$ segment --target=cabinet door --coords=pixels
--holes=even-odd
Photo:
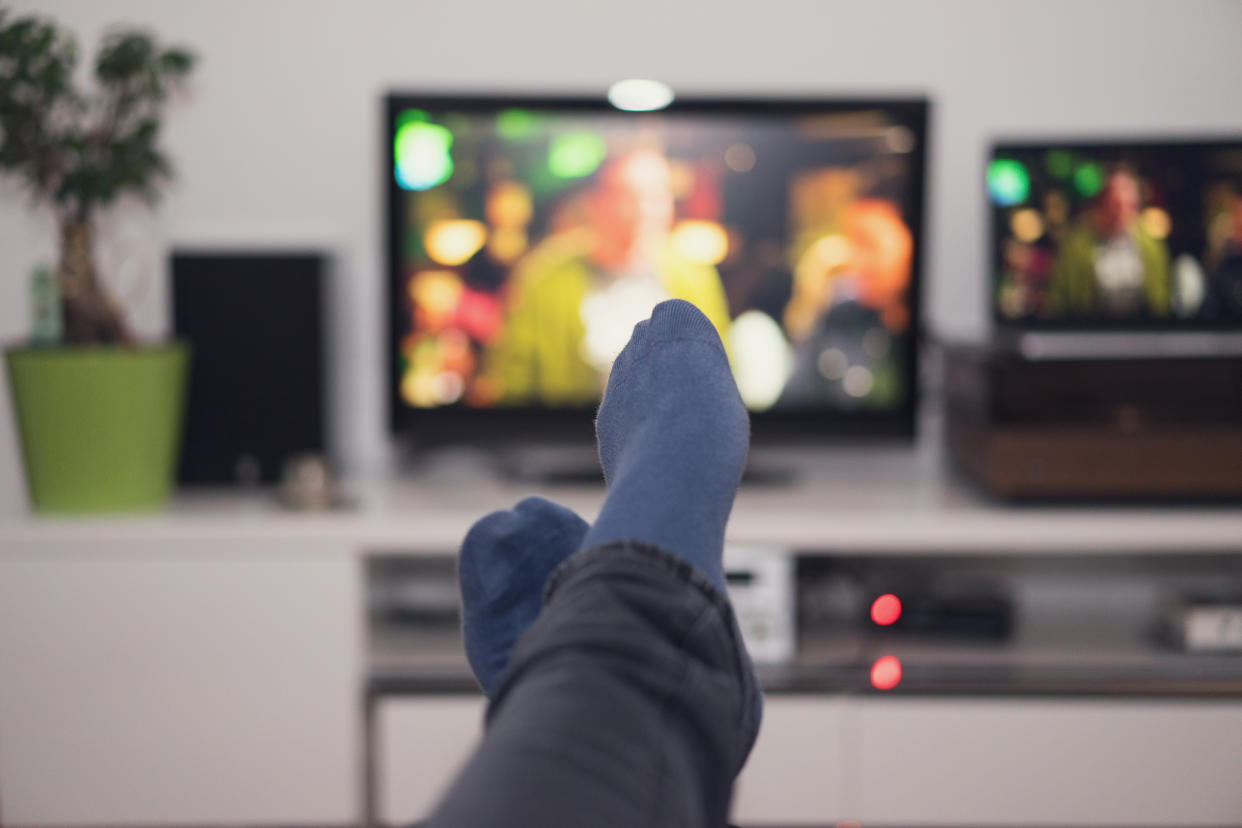
[[[179,540],[165,544],[144,541],[98,544],[91,554],[50,543],[0,561],[0,797],[4,820],[17,824],[343,822],[356,816],[358,770],[355,763],[360,725],[361,592],[354,560],[342,550],[267,540],[252,547],[236,543]]]
[[[850,816],[866,823],[1150,825],[1217,825],[1242,823],[1242,702],[1081,700],[948,700],[872,699],[858,701],[859,807]]]
[[[828,696],[767,696],[761,730],[754,749],[736,784],[732,815],[734,823],[758,825],[834,825],[841,815],[840,788],[843,701]]]
[[[736,787],[732,820],[741,824],[833,824],[838,808],[838,766],[840,703],[820,698],[783,696],[768,700],[761,735]],[[384,700],[377,709],[379,808],[381,822],[389,825],[408,824],[426,816],[469,756],[481,734],[484,705],[482,698],[445,696]]]
[[[377,719],[379,819],[384,825],[404,825],[425,818],[438,801],[473,750],[481,736],[485,703],[481,695],[427,696],[386,699],[379,703],[376,712]]]

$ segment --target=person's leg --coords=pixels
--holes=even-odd
[[[730,372],[725,350],[714,327],[696,307],[679,299],[658,304],[649,320],[636,326],[631,339],[614,364],[597,419],[599,453],[609,492],[600,514],[583,541],[584,548],[625,540],[644,541],[680,556],[701,570],[721,591],[725,588],[721,557],[725,527],[744,468],[749,440],[749,419]]]
[[[640,326],[614,367],[598,422],[601,459],[610,488],[598,524],[551,577],[541,612],[526,632],[517,631],[511,662],[493,691],[485,738],[429,821],[431,826],[717,826],[724,822],[733,780],[756,737],[760,705],[758,688],[723,587],[723,531],[746,453],[746,420],[718,338],[699,313],[680,302],[659,306],[650,322]]]
[[[546,583],[553,570],[578,549],[588,529],[587,523],[571,510],[539,497],[523,499],[513,510],[493,512],[474,524],[467,534],[459,553],[458,572],[462,602],[463,640],[469,664],[484,693],[490,696],[509,662],[514,643],[538,616]]]
[[[745,460],[749,434],[747,415],[734,385],[720,338],[707,318],[688,302],[675,300],[659,304],[648,321],[640,323],[614,366],[597,420],[599,453],[609,492],[598,520],[592,528],[570,510],[541,498],[527,498],[512,510],[495,512],[477,522],[466,536],[459,559],[465,649],[473,672],[488,696],[507,665],[513,644],[537,616],[548,575],[574,551],[623,539],[652,543],[691,562],[723,591],[724,583],[720,560],[725,525]]]
[[[645,544],[617,543],[576,553],[553,576],[542,612],[514,647],[512,662],[493,695],[484,738],[426,824],[434,828],[578,828],[722,828],[727,817],[732,785],[757,735],[758,690],[727,599],[698,570],[673,555]]]

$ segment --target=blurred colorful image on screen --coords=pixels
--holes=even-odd
[[[916,134],[882,110],[783,115],[696,113],[633,114],[521,108],[489,111],[406,108],[392,125],[392,173],[398,194],[400,299],[399,395],[415,409],[447,406],[588,408],[600,400],[611,365],[635,326],[664,298],[683,298],[699,307],[720,333],[745,402],[753,409],[893,410],[905,402],[915,236],[912,226]]]
[[[1093,327],[1163,327],[1230,326],[1242,324],[1242,144],[1182,144],[999,146],[987,167],[986,182],[993,213],[993,284],[996,318],[1009,322]]]

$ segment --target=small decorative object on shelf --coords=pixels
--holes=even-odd
[[[29,346],[5,349],[32,506],[39,511],[72,512],[141,509],[161,505],[170,490],[180,432],[187,349],[178,343],[139,347],[123,312],[100,278],[92,245],[98,213],[128,195],[153,201],[171,174],[170,162],[158,145],[164,105],[193,69],[194,57],[185,48],[161,46],[152,34],[141,30],[115,29],[105,35],[94,61],[93,85],[85,91],[74,79],[79,53],[74,37],[53,21],[33,16],[17,17],[0,5],[0,171],[22,180],[36,208],[52,209],[59,224],[59,262],[53,279],[36,274],[31,287],[34,317]]]
[[[290,458],[284,465],[280,492],[282,501],[286,507],[298,511],[324,511],[341,505],[337,484],[325,459],[320,455],[313,453],[303,453]]]

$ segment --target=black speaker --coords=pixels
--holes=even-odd
[[[280,477],[283,465],[290,456],[304,452],[325,453],[326,445],[323,296],[327,258],[314,252],[174,252],[171,258],[174,332],[192,346],[185,427],[178,479],[182,484],[275,483]]]

